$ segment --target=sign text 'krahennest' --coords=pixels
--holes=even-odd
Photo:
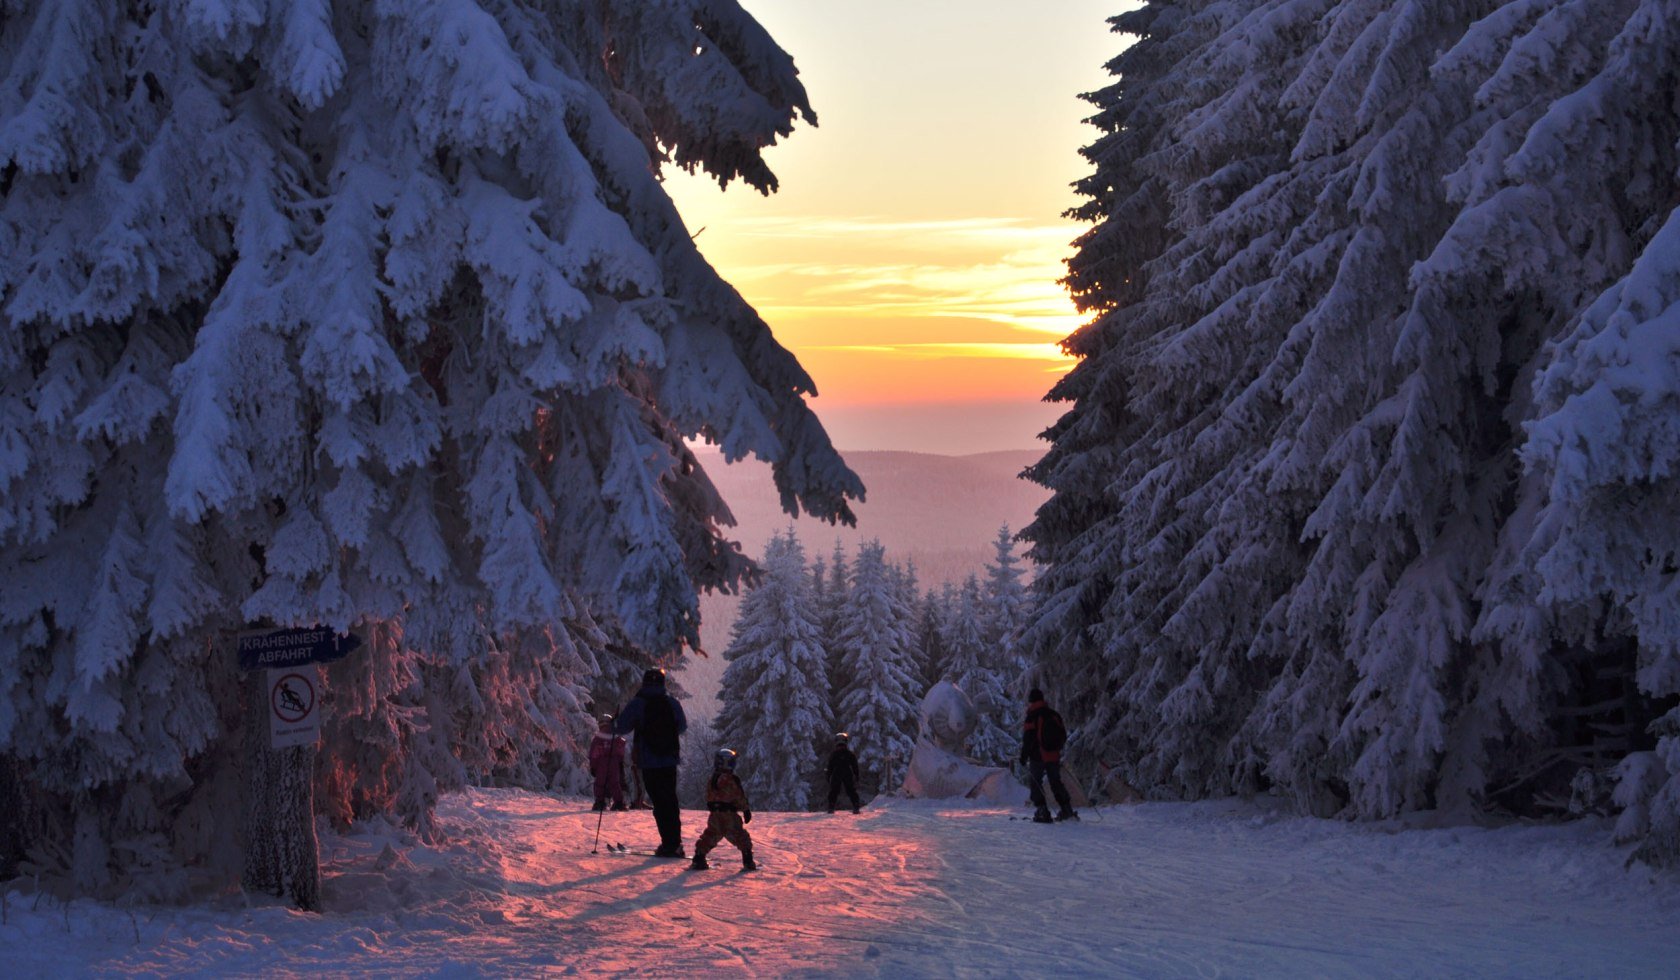
[[[354,634],[340,634],[330,629],[315,627],[243,632],[237,639],[238,666],[243,670],[278,669],[340,660],[361,645],[361,639]]]

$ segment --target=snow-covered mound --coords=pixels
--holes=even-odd
[[[606,813],[600,854],[590,854],[596,819],[584,803],[509,791],[476,791],[444,800],[439,822],[455,843],[426,849],[385,828],[324,840],[326,914],[315,916],[235,897],[194,908],[124,908],[10,892],[0,910],[0,947],[9,976],[176,974],[530,975],[583,973],[902,976],[1671,976],[1680,960],[1680,878],[1627,868],[1601,824],[1391,832],[1367,826],[1277,816],[1243,803],[1153,804],[1109,809],[1078,824],[1033,825],[1017,810],[933,801],[885,801],[857,815],[761,813],[751,826],[763,871],[741,875],[728,844],[713,855],[713,871],[690,873],[680,863],[606,852],[610,842],[645,850],[656,838],[646,812]],[[685,812],[685,837],[692,842],[702,815]]]
[[[920,732],[903,785],[904,796],[926,799],[967,798],[1002,804],[1020,804],[1028,799],[1027,789],[1005,769],[978,765],[962,755],[968,739],[979,723],[980,718],[971,699],[960,687],[948,681],[940,681],[925,695],[920,710]]]

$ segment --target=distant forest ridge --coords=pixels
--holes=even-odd
[[[892,564],[914,561],[921,590],[981,573],[994,554],[993,542],[1001,524],[1016,532],[1029,523],[1049,492],[1019,475],[1042,456],[1040,450],[1024,449],[956,456],[900,451],[849,451],[842,455],[868,488],[866,501],[856,506],[857,527],[839,527],[809,518],[791,519],[781,509],[768,466],[752,459],[725,465],[717,453],[701,451],[701,462],[738,521],[732,535],[755,559],[773,534],[793,525],[810,560],[830,561],[838,539],[851,563],[862,540],[880,539]],[[705,718],[715,710],[715,695],[740,598],[707,594],[701,598],[703,648],[711,657],[694,660],[683,672],[682,682],[694,697],[690,712]]]
[[[1025,448],[959,456],[897,451],[852,451],[843,456],[867,486],[867,501],[855,506],[859,524],[851,529],[804,517],[794,521],[782,510],[767,465],[751,459],[725,465],[716,453],[704,453],[700,459],[738,522],[732,536],[751,554],[757,555],[772,534],[793,525],[812,558],[829,554],[838,538],[850,552],[861,540],[880,538],[893,562],[915,557],[919,576],[934,583],[960,578],[980,566],[966,561],[965,555],[988,556],[998,527],[1006,522],[1014,532],[1027,524],[1049,492],[1019,475],[1043,453]]]

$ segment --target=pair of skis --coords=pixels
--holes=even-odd
[[[1082,784],[1068,772],[1064,770],[1061,774],[1061,780],[1068,793],[1071,805],[1077,810],[1083,810],[1094,814],[1098,823],[1104,819],[1100,811],[1092,802],[1083,789]],[[1011,816],[1011,820],[1021,819],[1030,821],[1031,818],[1019,818]],[[1023,782],[1030,781],[1023,778]]]

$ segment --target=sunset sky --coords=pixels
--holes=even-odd
[[[1006,0],[859,0],[842,5],[801,0],[743,0],[744,5],[795,58],[821,125],[801,128],[767,156],[782,188],[768,199],[737,183],[721,194],[710,179],[673,170],[668,185],[705,255],[755,306],[811,373],[821,393],[813,405],[841,449],[906,449],[950,453],[1041,447],[1035,436],[1060,413],[1041,397],[1068,364],[1055,344],[1081,322],[1058,281],[1080,226],[1059,216],[1077,201],[1068,185],[1087,171],[1077,150],[1095,136],[1079,94],[1106,84],[1102,67],[1122,43],[1104,22],[1125,5],[1119,0],[1062,0],[1048,5]]]

